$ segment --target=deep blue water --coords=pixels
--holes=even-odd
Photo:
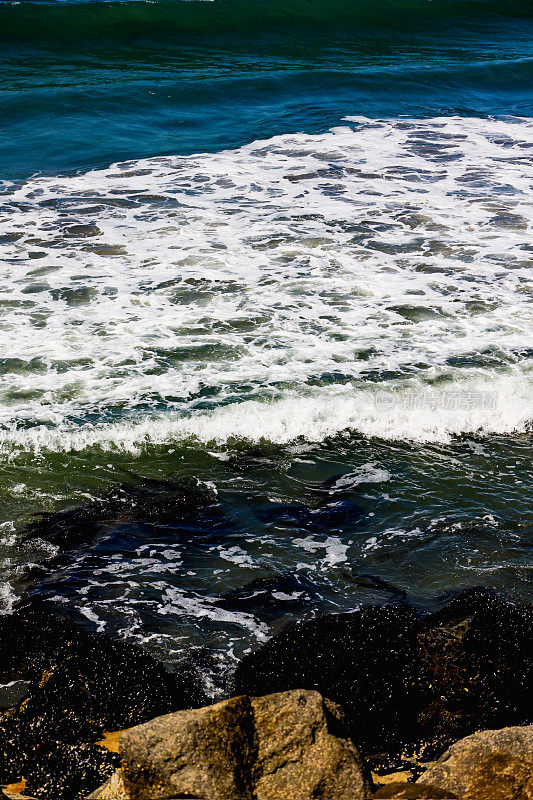
[[[533,12],[530,0],[379,0],[373,3],[362,0],[217,0],[210,2],[172,0],[112,2],[65,2],[0,3],[0,177],[24,177],[35,172],[50,174],[152,155],[215,151],[291,131],[319,132],[336,124],[345,116],[531,115],[531,86],[533,79]]]

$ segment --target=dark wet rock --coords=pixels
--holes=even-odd
[[[77,545],[88,537],[96,535],[101,531],[101,526],[110,523],[134,521],[163,524],[195,519],[204,511],[215,506],[216,498],[214,491],[197,479],[191,478],[173,481],[141,479],[141,485],[123,483],[113,488],[101,498],[84,505],[58,512],[42,513],[23,531],[22,540],[39,537],[62,547]]]
[[[424,786],[416,784],[404,782],[394,782],[380,788],[380,789],[373,794],[373,798],[381,800],[444,800],[452,798],[458,798],[456,794],[431,786]]]
[[[364,573],[346,569],[342,571],[342,577],[347,581],[359,589],[366,590],[371,590],[388,595],[397,599],[407,599],[407,592],[395,586],[384,579],[372,574]]]
[[[417,785],[428,785],[455,792],[457,796],[469,800],[531,800],[533,796],[533,725],[509,727],[498,730],[487,730],[478,732],[455,743],[418,779]]]
[[[257,511],[258,515],[263,522],[284,527],[292,527],[301,528],[311,531],[316,530],[323,532],[325,528],[329,528],[342,525],[361,518],[365,515],[359,505],[349,499],[322,499],[312,505],[296,503],[289,504],[271,503]]]
[[[418,717],[422,739],[434,744],[433,749],[426,749],[425,759],[433,758],[452,742],[477,730],[521,724],[531,721],[533,705],[533,652],[531,648],[533,637],[533,606],[519,607],[486,590],[475,590],[460,594],[445,606],[424,619],[418,639],[418,649],[423,677],[424,699]]]
[[[341,709],[315,692],[299,690],[257,698],[240,696],[207,707],[164,716],[121,734],[119,744],[123,769],[91,797],[96,799],[129,798],[133,800],[163,800],[167,798],[192,797],[204,800],[331,800],[365,800],[370,796],[369,784],[361,758],[349,738]]]
[[[354,613],[325,615],[314,620],[291,625],[241,662],[235,676],[235,692],[258,695],[300,687],[317,690],[342,706],[346,713],[353,740],[363,753],[385,764],[403,751],[423,754],[426,759],[434,758],[454,741],[479,729],[527,723],[533,707],[532,696],[533,658],[530,645],[533,635],[533,612],[531,607],[518,607],[489,591],[475,590],[459,595],[440,610],[423,616],[405,605],[370,606]]]
[[[326,615],[311,621],[292,625],[241,662],[235,676],[235,691],[257,695],[299,688],[314,689],[341,705],[345,712],[357,745],[366,753],[381,748],[388,750],[400,747],[404,740],[415,737],[415,721],[412,717],[411,708],[420,704],[420,684],[416,648],[417,618],[415,612],[407,607],[389,605],[367,608],[355,613]]]
[[[53,798],[84,798],[88,788],[98,785],[112,774],[119,764],[119,757],[91,744],[69,744],[59,741],[58,742],[42,743],[37,758],[26,771],[28,775],[25,792],[38,799],[49,800]]]
[[[259,618],[268,619],[272,618],[276,619],[286,613],[294,613],[308,607],[310,602],[318,597],[316,589],[310,580],[304,576],[287,572],[278,575],[264,576],[254,579],[242,587],[230,590],[216,600],[216,605],[228,610],[252,613]]]
[[[12,674],[28,683],[28,695],[16,708],[0,717],[0,783],[8,783],[25,777],[33,795],[51,800],[74,800],[82,790],[87,793],[112,772],[116,764],[117,756],[91,744],[101,738],[104,730],[117,730],[142,722],[158,714],[204,703],[205,698],[198,685],[194,671],[172,675],[139,647],[112,640],[103,634],[90,632],[55,613],[52,604],[37,601],[27,604],[11,615],[0,617],[0,648],[3,674]]]

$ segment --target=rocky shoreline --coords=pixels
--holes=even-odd
[[[193,663],[172,674],[142,649],[85,629],[60,614],[49,602],[34,600],[23,603],[13,614],[0,617],[1,674],[0,707],[0,785],[13,796],[14,785],[37,800],[81,800],[88,797],[157,800],[184,797],[216,800],[277,800],[456,797],[466,800],[530,800],[533,796],[532,656],[533,608],[517,605],[485,589],[460,593],[436,611],[421,614],[406,601],[363,608],[350,613],[330,614],[290,625],[241,661],[224,698],[217,703],[207,697]],[[109,730],[123,733],[104,738]]]
[[[471,800],[528,800],[533,790],[533,724],[476,733],[457,742],[436,761],[419,765],[422,771],[416,782],[406,780],[405,772],[381,776],[371,772],[349,736],[342,709],[316,692],[305,690],[292,690],[261,697],[240,696],[204,708],[170,714],[119,734],[121,766],[105,784],[89,796],[88,800],[159,800],[163,798],[204,798],[210,800],[357,800],[409,798],[413,800],[437,800],[448,798]]]

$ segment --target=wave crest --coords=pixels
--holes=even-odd
[[[309,30],[315,37],[323,36],[335,29],[348,33],[346,26],[369,27],[408,31],[433,24],[440,18],[448,25],[461,25],[470,19],[481,20],[490,16],[532,19],[531,5],[527,1],[511,3],[490,0],[377,0],[371,3],[360,0],[270,0],[213,0],[209,2],[194,0],[131,0],[124,2],[113,2],[3,3],[0,9],[0,41],[50,41],[79,43],[80,39],[104,41],[178,37],[194,34],[209,36],[215,34],[264,34],[268,32],[293,36],[296,30]]]

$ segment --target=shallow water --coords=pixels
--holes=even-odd
[[[184,654],[196,653],[214,687],[223,682],[234,661],[290,619],[321,612],[353,609],[362,603],[406,599],[425,609],[445,594],[475,585],[487,585],[523,601],[531,599],[531,442],[528,436],[465,437],[447,444],[418,444],[362,438],[347,432],[318,443],[301,442],[285,446],[236,444],[206,448],[162,445],[148,448],[140,455],[92,450],[66,454],[42,453],[32,460],[21,454],[9,465],[12,478],[21,482],[11,489],[10,513],[24,515],[28,509],[62,507],[69,497],[82,504],[99,497],[120,478],[135,483],[135,473],[153,479],[200,476],[217,493],[212,503],[186,522],[110,520],[80,530],[66,549],[32,537],[10,556],[11,573],[17,582],[51,598],[101,630],[141,642],[170,663],[178,663]]]
[[[484,2],[383,3],[369,10],[360,3],[305,3],[75,3],[4,4],[0,9],[3,150],[0,154],[0,306],[1,600],[6,611],[27,590],[45,594],[101,630],[141,641],[171,663],[193,648],[205,657],[214,686],[234,660],[293,617],[408,596],[422,606],[446,592],[482,583],[523,599],[531,598],[531,312],[533,129],[531,114],[532,15],[528,5]],[[60,549],[45,532],[21,544],[21,533],[36,513],[91,503],[119,483],[195,477],[217,497],[186,523],[127,518],[102,521]]]

